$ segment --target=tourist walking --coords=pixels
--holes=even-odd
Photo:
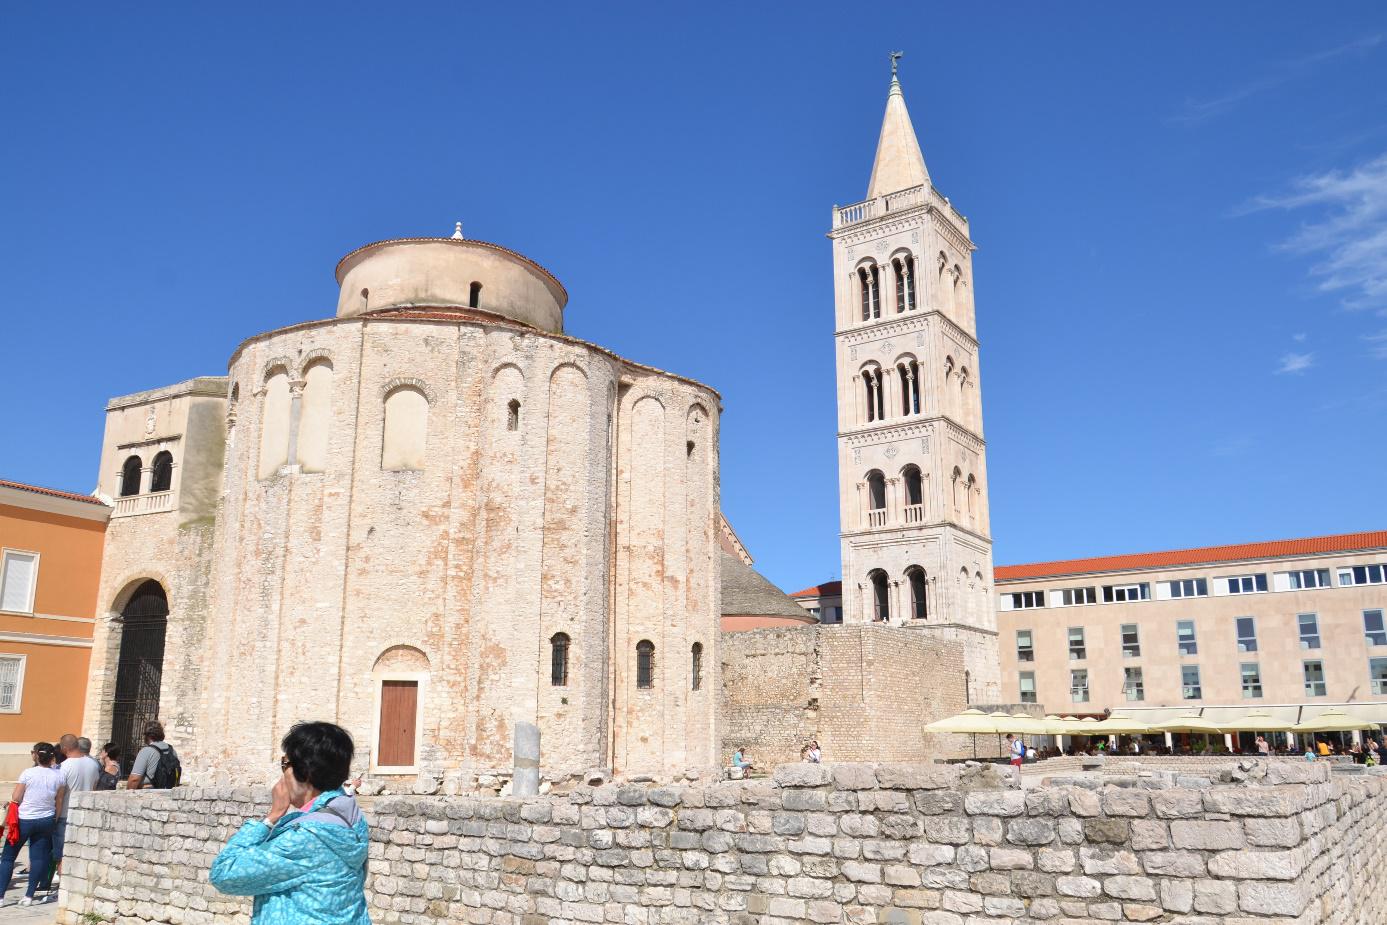
[[[367,825],[355,799],[341,790],[349,775],[354,746],[348,731],[328,722],[311,722],[295,724],[282,741],[281,776],[272,790],[270,811],[264,820],[247,821],[213,862],[209,881],[224,894],[254,897],[252,925],[370,925],[364,890],[369,839]]]
[[[113,742],[108,742],[101,749],[98,761],[101,768],[100,774],[95,789],[100,790],[116,790],[120,779],[120,762],[121,750],[119,746]]]
[[[137,755],[128,780],[128,789],[135,790],[145,788],[167,789],[177,786],[181,778],[181,765],[173,747],[164,741],[166,734],[161,723],[156,720],[146,724],[144,735],[145,745]]]
[[[1015,767],[1020,768],[1024,761],[1025,749],[1021,739],[1009,733],[1006,736],[1010,760],[1010,764]]]
[[[34,894],[50,870],[56,819],[63,805],[66,790],[61,771],[54,767],[56,753],[53,744],[39,741],[30,752],[34,765],[21,773],[10,802],[18,805],[18,839],[12,843],[6,838],[0,861],[0,902],[8,890],[18,854],[27,841],[30,849],[28,877],[26,895],[18,904],[26,906],[34,902]]]

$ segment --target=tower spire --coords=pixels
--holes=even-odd
[[[892,77],[880,135],[867,195],[869,200],[890,193],[912,188],[930,182],[922,153],[905,102],[897,74],[898,61],[904,54],[896,50],[890,54]]]

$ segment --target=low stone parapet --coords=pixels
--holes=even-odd
[[[699,923],[906,923],[942,925],[997,921],[1326,922],[1377,923],[1387,846],[1387,778],[1381,773],[1334,775],[1325,763],[1260,763],[1240,780],[1182,789],[1166,779],[1146,788],[1093,782],[1019,790],[1004,769],[973,765],[785,765],[769,779],[686,786],[609,785],[535,798],[386,797],[363,801],[373,830],[368,897],[377,923],[481,923],[531,925],[548,922]],[[269,795],[259,790],[181,788],[172,792],[85,793],[74,796],[59,922],[78,925],[91,913],[117,922],[174,925],[248,922],[249,903],[217,894],[206,880],[212,858],[240,823],[265,811]]]

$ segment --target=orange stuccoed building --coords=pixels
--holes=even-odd
[[[0,480],[0,780],[14,780],[30,762],[29,752],[36,741],[52,741],[65,732],[80,734],[97,603],[104,535],[111,508],[96,498],[40,487]]]

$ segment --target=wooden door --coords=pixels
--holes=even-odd
[[[415,736],[418,699],[418,681],[387,680],[382,682],[380,709],[379,747],[375,764],[379,767],[400,767],[413,766],[415,762]]]

